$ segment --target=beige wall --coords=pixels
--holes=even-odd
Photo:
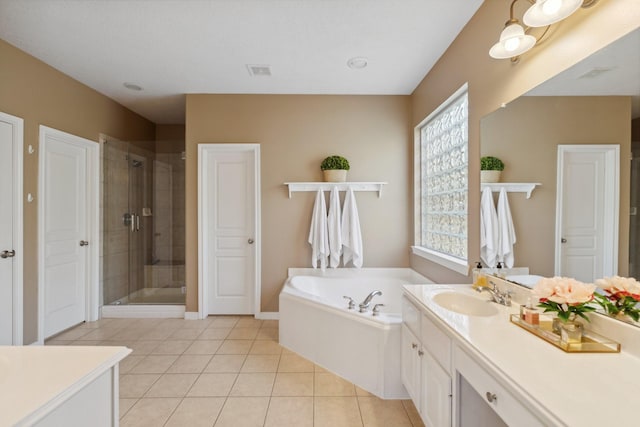
[[[509,102],[551,77],[640,26],[640,3],[636,0],[601,0],[592,8],[578,11],[568,19],[553,27],[546,41],[523,56],[519,63],[514,64],[507,60],[496,60],[489,57],[488,50],[497,40],[509,13],[509,0],[486,0],[460,34],[412,94],[413,126],[417,124],[465,82],[469,83],[469,174],[469,261],[479,260],[479,200],[480,119],[503,104]],[[411,256],[411,266],[437,281],[469,283],[470,279],[415,256]],[[525,8],[528,2],[519,2],[516,6]]]
[[[284,182],[295,181],[322,181],[320,163],[326,155],[338,154],[347,157],[350,162],[349,181],[388,181],[381,199],[374,193],[356,193],[363,237],[365,267],[408,266],[408,250],[410,238],[410,173],[408,166],[411,161],[410,116],[410,100],[408,96],[201,95],[187,95],[186,137],[187,163],[187,311],[197,311],[197,143],[259,143],[261,148],[262,236],[262,311],[278,311],[278,293],[290,267],[310,267],[311,251],[307,239],[314,197],[314,193],[295,193],[290,200]]]
[[[137,140],[153,140],[155,128],[152,123],[97,92],[61,73],[29,55],[0,40],[0,111],[20,117],[24,119],[24,194],[31,193],[37,198],[38,160],[38,126],[44,125],[98,142],[100,132],[122,139]],[[24,343],[29,344],[37,339],[37,203],[24,203]],[[26,152],[28,145],[35,147],[35,153],[31,155]]]
[[[631,102],[629,97],[521,97],[484,118],[481,123],[481,156],[490,155],[498,157],[505,162],[505,169],[502,173],[501,182],[538,182],[543,184],[535,190],[529,200],[521,193],[508,195],[517,238],[515,249],[516,266],[528,266],[532,273],[548,276],[554,275],[554,267],[557,146],[561,144],[620,144],[620,160],[619,274],[628,275],[630,169],[631,141],[630,127],[631,115]]]

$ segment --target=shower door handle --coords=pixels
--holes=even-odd
[[[140,229],[140,217],[139,215],[135,215],[136,219],[136,231],[139,231]]]

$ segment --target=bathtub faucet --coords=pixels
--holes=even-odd
[[[382,295],[382,292],[379,290],[375,290],[368,295],[363,302],[359,304],[359,312],[363,313],[366,312],[373,297],[378,295]]]

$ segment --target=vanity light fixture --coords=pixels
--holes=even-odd
[[[514,5],[519,0],[512,0],[510,7],[510,19],[506,22],[505,27],[501,34],[498,42],[491,47],[489,54],[492,58],[499,59],[504,59],[511,58],[512,62],[517,61],[518,57],[535,46],[536,42],[540,40],[547,32],[550,25],[560,21],[568,17],[581,7],[586,8],[593,6],[599,0],[527,0],[531,5],[523,16],[523,22],[526,28],[521,25],[519,20],[514,15]],[[537,41],[535,37],[527,34],[528,29],[536,27],[548,27]]]

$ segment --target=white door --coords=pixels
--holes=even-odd
[[[259,275],[257,249],[259,245],[258,236],[258,178],[259,146],[252,144],[208,144],[199,146],[199,203],[200,209],[199,222],[200,253],[199,258],[200,274],[201,315],[218,314],[255,314],[259,309]]]
[[[23,138],[23,120],[0,112],[0,170],[3,176],[0,180],[0,345],[22,345],[22,261],[22,160]]]
[[[571,277],[590,283],[599,278],[616,274],[617,270],[619,175],[619,145],[559,145],[558,150],[557,215],[556,228],[556,275]]]
[[[40,259],[39,279],[41,334],[46,338],[88,319],[90,287],[95,281],[91,261],[95,254],[94,247],[98,244],[95,231],[94,208],[98,196],[95,190],[95,162],[98,144],[78,137],[41,126],[40,135],[39,239]]]

